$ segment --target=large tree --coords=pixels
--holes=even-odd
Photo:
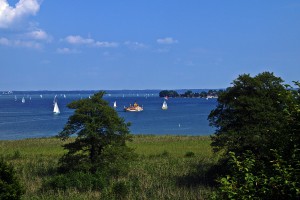
[[[272,149],[284,148],[290,141],[291,134],[289,130],[288,112],[295,103],[295,99],[292,94],[283,83],[282,79],[273,75],[273,73],[265,72],[252,77],[248,74],[240,75],[233,83],[232,87],[227,88],[219,97],[217,108],[212,111],[209,116],[210,124],[216,128],[216,132],[212,137],[212,145],[215,151],[225,150],[225,153],[232,151],[238,154],[250,150],[258,155],[265,156],[265,152]]]
[[[217,167],[218,173],[224,177],[218,179],[221,187],[217,194],[216,199],[300,199],[300,160],[300,91],[283,84],[283,80],[269,72],[265,72],[253,77],[247,74],[241,75],[233,82],[233,86],[229,88],[219,96],[217,108],[210,113],[209,118],[211,125],[216,126],[216,131],[212,138],[212,145],[215,151],[222,151],[225,155]],[[295,82],[298,88],[300,86],[299,82]]]
[[[59,133],[59,137],[64,140],[68,138],[72,135],[76,135],[76,136],[73,142],[65,144],[64,147],[68,152],[60,159],[61,169],[64,171],[88,171],[93,173],[100,169],[102,169],[109,165],[108,163],[116,162],[117,159],[125,159],[131,153],[130,149],[126,146],[126,141],[130,139],[129,124],[125,122],[123,118],[120,118],[115,110],[109,106],[108,102],[103,99],[104,92],[95,93],[90,99],[83,99],[75,101],[69,104],[68,107],[75,110],[74,114],[70,117],[62,132]],[[113,155],[113,152],[119,155]]]

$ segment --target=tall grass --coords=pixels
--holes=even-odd
[[[211,150],[209,137],[205,136],[171,136],[135,135],[132,142],[128,142],[128,146],[134,148],[138,156],[136,160],[132,163],[128,176],[123,178],[114,179],[110,187],[106,188],[102,191],[96,191],[80,192],[70,188],[64,191],[54,191],[43,188],[43,182],[47,180],[53,175],[58,164],[58,159],[65,153],[61,146],[65,143],[56,138],[49,138],[31,139],[12,141],[0,141],[0,152],[9,162],[13,164],[26,190],[23,199],[128,199],[205,199],[211,192],[212,188],[209,186],[205,172],[210,165],[216,162],[217,158],[213,154]]]

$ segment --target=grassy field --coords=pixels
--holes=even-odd
[[[210,142],[210,138],[206,136],[163,136],[141,135],[135,135],[132,142],[128,142],[128,146],[134,148],[138,158],[132,164],[128,176],[121,180],[114,180],[116,183],[121,181],[127,185],[128,189],[128,193],[123,199],[206,199],[213,189],[208,185],[207,178],[205,174],[205,170],[218,159],[211,151]],[[55,138],[41,138],[39,139],[31,139],[12,141],[0,141],[0,153],[9,162],[13,164],[26,190],[23,199],[115,199],[110,191],[98,191],[81,192],[71,189],[64,191],[51,191],[43,189],[42,185],[44,181],[49,179],[55,172],[59,158],[65,153],[61,145],[65,143]],[[110,188],[105,189],[110,190]]]

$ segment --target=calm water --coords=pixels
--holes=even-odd
[[[216,107],[216,99],[182,98],[172,98],[167,101],[168,105],[168,110],[162,110],[161,107],[164,99],[158,97],[158,91],[125,91],[119,92],[113,91],[109,94],[105,95],[104,99],[108,101],[112,107],[114,101],[117,101],[117,110],[119,115],[124,118],[126,122],[131,122],[130,133],[137,134],[165,134],[188,135],[208,135],[213,133],[213,129],[209,127],[207,117],[211,110]],[[15,139],[20,139],[38,137],[45,137],[54,136],[61,131],[69,116],[74,112],[65,106],[74,100],[88,97],[93,92],[82,91],[80,92],[63,93],[55,92],[16,92],[12,95],[0,95],[0,140]],[[135,113],[133,112],[123,112],[123,107],[134,103],[134,100],[144,107],[144,111]],[[61,113],[58,115],[53,115],[53,99],[56,94]],[[24,103],[20,102],[23,96],[27,102]]]

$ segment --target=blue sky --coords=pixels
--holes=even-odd
[[[252,75],[265,71],[270,71],[281,77],[288,83],[300,79],[300,1],[285,0],[219,1],[214,0],[210,1],[194,0],[185,1],[173,0],[136,0],[112,1],[92,0],[87,1],[77,0],[0,0],[0,90],[46,90],[155,89],[208,88],[226,88],[239,74],[248,73]]]

